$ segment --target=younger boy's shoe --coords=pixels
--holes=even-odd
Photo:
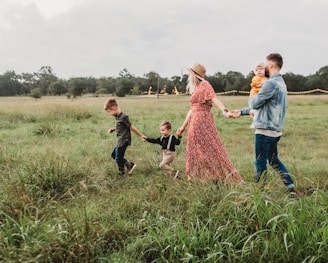
[[[133,171],[136,167],[138,165],[134,164],[136,163],[130,162],[130,164],[128,168],[128,174],[131,175]]]
[[[300,196],[299,190],[298,192],[295,188],[291,188],[290,190],[289,188],[289,193],[295,194],[296,196]]]
[[[176,172],[174,178],[175,179],[177,179],[179,175],[179,170],[176,170]]]

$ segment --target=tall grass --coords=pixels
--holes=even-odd
[[[184,174],[185,137],[177,148],[176,159],[173,164],[182,173],[178,181],[164,175],[158,167],[161,157],[161,149],[155,145],[144,143],[134,134],[132,145],[128,148],[125,156],[138,164],[132,176],[119,177],[115,163],[109,156],[117,138],[105,132],[116,123],[102,108],[106,97],[88,97],[71,100],[60,97],[49,97],[36,101],[31,98],[0,98],[0,262],[215,262],[328,262],[328,224],[327,215],[328,203],[326,133],[327,128],[328,96],[289,96],[286,125],[279,149],[281,158],[290,171],[302,196],[298,197],[287,193],[278,175],[269,169],[267,188],[262,193],[253,182],[254,170],[253,132],[249,127],[251,119],[247,117],[234,120],[224,119],[217,109],[212,109],[218,130],[233,162],[247,182],[237,186],[230,186],[218,183],[192,183],[187,181]],[[174,131],[181,125],[189,108],[189,96],[163,96],[158,99],[151,97],[127,97],[118,99],[120,106],[130,117],[133,124],[146,135],[150,137],[158,136],[160,121],[171,120]],[[247,97],[220,97],[229,109],[244,107],[247,101]]]

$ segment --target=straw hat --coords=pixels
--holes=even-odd
[[[202,65],[198,63],[196,63],[192,68],[188,69],[189,72],[195,74],[198,79],[203,80],[204,80],[205,75],[206,71],[206,68]]]

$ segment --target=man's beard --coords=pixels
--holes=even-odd
[[[265,77],[269,78],[270,77],[269,72],[266,68],[265,70]]]

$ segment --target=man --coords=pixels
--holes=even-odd
[[[278,143],[281,137],[286,113],[287,95],[287,88],[280,72],[283,65],[283,59],[281,55],[273,52],[266,57],[265,70],[265,74],[269,79],[264,81],[259,93],[252,98],[249,99],[249,108],[238,110],[234,110],[228,113],[227,116],[233,118],[237,118],[243,115],[249,115],[251,109],[257,110],[257,114],[254,115],[251,128],[255,128],[255,151],[256,159],[255,163],[256,169],[255,183],[262,182],[261,189],[263,189],[266,182],[267,172],[267,162],[269,161],[270,166],[276,170],[281,176],[282,180],[289,192],[297,194],[292,178],[287,169],[278,157]]]

